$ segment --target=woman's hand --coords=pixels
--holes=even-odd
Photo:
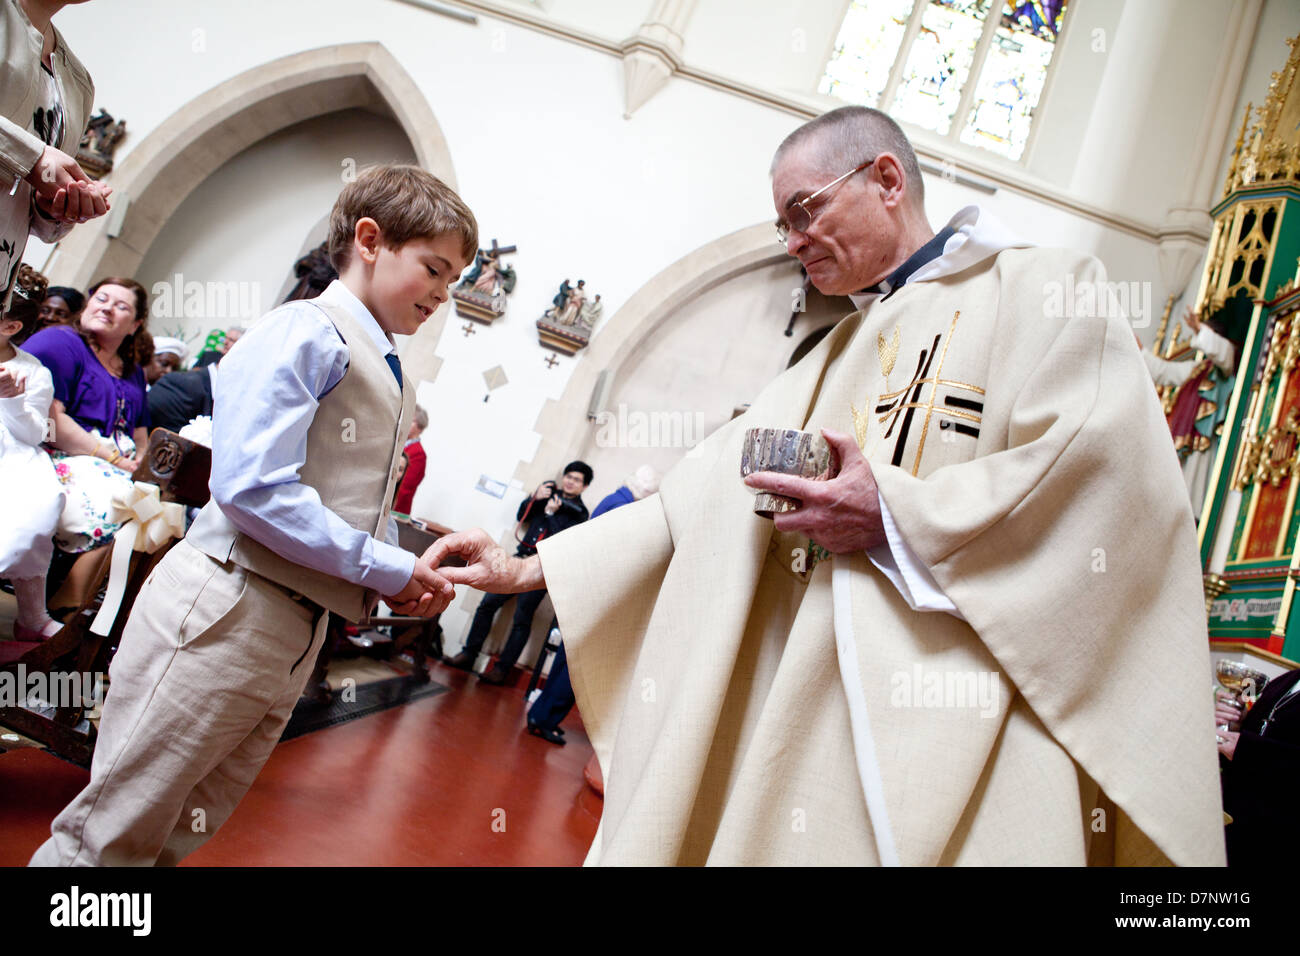
[[[124,455],[111,462],[115,467],[120,469],[132,476],[142,461],[142,457],[129,457]]]

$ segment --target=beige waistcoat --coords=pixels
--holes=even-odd
[[[338,385],[321,399],[308,433],[306,459],[298,478],[317,492],[323,504],[351,526],[384,541],[396,480],[397,468],[414,408],[416,394],[407,380],[399,390],[390,367],[367,333],[344,308],[316,299],[312,303],[321,308],[349,347],[349,367]],[[372,610],[379,596],[361,586],[292,562],[239,531],[212,500],[202,510],[186,537],[197,547],[222,562],[230,560],[352,621],[361,620]]]

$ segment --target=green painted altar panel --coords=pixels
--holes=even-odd
[[[1229,559],[1228,563],[1233,564],[1239,548],[1246,519],[1249,512],[1249,507],[1255,491],[1253,483],[1242,490],[1242,501],[1237,514],[1235,526],[1233,530],[1232,543],[1228,553]],[[1205,558],[1208,559],[1208,552]]]
[[[1297,275],[1297,260],[1300,256],[1300,193],[1287,188],[1287,200],[1283,205],[1276,227],[1277,243],[1270,269],[1264,288],[1264,299],[1271,300],[1277,296],[1281,287]]]
[[[1265,640],[1269,637],[1277,617],[1285,585],[1285,565],[1279,577],[1268,581],[1234,581],[1232,588],[1214,602],[1209,620],[1210,636],[1215,639],[1251,640]]]
[[[1295,546],[1297,530],[1300,526],[1300,507],[1296,507],[1292,515],[1286,538],[1284,544],[1284,554],[1289,555],[1293,554]]]
[[[1300,660],[1300,613],[1296,613],[1297,609],[1294,605],[1295,598],[1293,598],[1292,612],[1289,617],[1285,641],[1280,655],[1293,661]]]

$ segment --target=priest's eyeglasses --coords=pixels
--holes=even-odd
[[[807,204],[823,193],[842,182],[856,173],[871,166],[880,157],[874,157],[858,166],[807,196],[792,203],[786,210],[786,221],[778,220],[775,225],[780,244],[786,244],[791,231],[805,232],[811,225],[815,214],[808,208]]]

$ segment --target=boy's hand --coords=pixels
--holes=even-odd
[[[408,616],[431,617],[446,609],[455,595],[454,587],[441,575],[435,571],[423,557],[416,561],[412,575],[406,586],[397,594],[385,597],[385,601],[395,614]]]
[[[438,567],[448,556],[459,555],[465,560],[467,566],[439,568],[439,573],[453,584],[466,584],[479,590],[491,593],[518,593],[545,588],[545,583],[539,557],[522,558],[511,556],[481,528],[440,537],[422,556],[433,567]]]
[[[25,375],[20,373],[16,374],[8,369],[0,368],[0,398],[10,398],[25,394]]]

